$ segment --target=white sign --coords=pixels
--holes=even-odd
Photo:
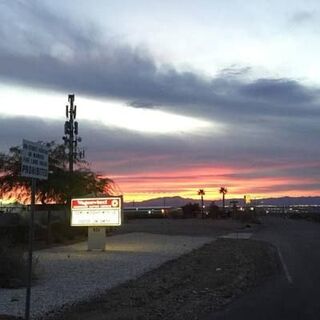
[[[48,149],[44,145],[40,143],[36,143],[25,140],[23,140],[22,155],[21,176],[39,179],[48,179]]]
[[[122,209],[122,199],[121,195],[116,197],[93,198],[71,199],[71,226],[86,226],[90,227],[95,226],[117,226],[121,225]]]

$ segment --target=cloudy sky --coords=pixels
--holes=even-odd
[[[10,146],[21,144],[22,139],[62,142],[63,128],[68,93],[74,93],[78,111],[77,118],[88,160],[96,171],[114,179],[128,201],[172,195],[195,197],[198,188],[204,188],[208,199],[219,199],[218,187],[227,186],[230,197],[248,194],[253,196],[320,195],[320,106],[320,41],[320,3],[315,0],[296,1],[288,0],[223,1],[133,0],[114,1],[92,0],[40,0],[0,0],[0,151],[6,152]]]

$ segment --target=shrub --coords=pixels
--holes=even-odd
[[[211,204],[209,206],[209,217],[213,219],[216,219],[221,218],[222,214],[222,212],[221,212],[219,207],[214,203],[216,202],[211,202]]]
[[[189,203],[182,207],[183,213],[183,217],[186,218],[192,218],[196,217],[196,216],[200,211],[201,213],[200,207],[198,203]]]
[[[241,211],[234,214],[233,213],[233,218],[239,220],[243,223],[247,223],[249,224],[251,223],[256,224],[260,224],[261,222],[258,217],[258,215],[256,211],[252,211],[248,209],[244,210],[246,211],[241,212]]]
[[[184,213],[182,208],[173,208],[166,210],[166,211],[164,216],[170,218],[176,219],[180,218],[184,218]]]
[[[28,238],[28,226],[22,225],[17,225],[13,226],[0,226],[0,240],[1,242],[3,238],[9,240],[10,238],[10,243],[26,243]]]
[[[0,288],[17,288],[22,287],[26,285],[28,265],[28,262],[25,254],[22,248],[14,247],[10,240],[2,238],[0,241]],[[37,259],[35,258],[33,268],[33,279],[35,278],[35,274],[34,270],[37,263]]]
[[[76,238],[74,237],[81,236],[86,236],[87,234],[87,228],[85,227],[72,227],[69,225],[65,223],[60,222],[56,222],[51,224],[50,229],[51,227],[51,236],[54,242],[58,243],[62,243],[66,240],[72,240]]]

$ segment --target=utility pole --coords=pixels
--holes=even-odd
[[[69,105],[66,105],[66,109],[65,109],[67,121],[65,121],[64,130],[65,136],[61,137],[64,141],[65,145],[68,149],[69,165],[69,192],[67,201],[69,206],[71,202],[72,192],[72,180],[73,176],[74,164],[75,160],[79,159],[83,159],[85,155],[84,150],[79,151],[78,146],[78,142],[81,142],[81,137],[78,137],[78,123],[79,122],[75,121],[77,113],[77,106],[73,104],[75,98],[74,94],[69,94],[68,99]]]

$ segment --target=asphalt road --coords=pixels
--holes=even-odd
[[[235,319],[240,320],[244,319],[275,320],[299,320],[320,319],[320,224],[301,220],[295,220],[272,217],[263,218],[264,228],[260,229],[254,236],[255,239],[264,240],[268,241],[277,246],[283,267],[283,273],[233,303],[223,312],[215,313],[205,318],[204,320],[231,320]]]

